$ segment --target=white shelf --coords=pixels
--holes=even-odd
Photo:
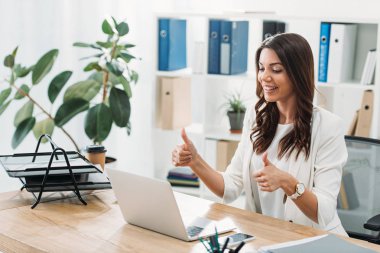
[[[188,133],[202,135],[203,138],[208,139],[218,140],[235,141],[240,141],[241,137],[241,134],[233,134],[228,131],[230,130],[222,129],[209,129],[205,130],[204,126],[202,124],[196,123],[186,127],[187,134]]]
[[[324,83],[318,82],[317,84],[317,88],[327,88],[346,89],[350,89],[369,90],[373,90],[375,89],[375,85],[372,84],[368,85],[363,85],[357,82],[336,83]]]
[[[183,69],[176,70],[170,71],[157,71],[156,74],[157,76],[170,77],[175,77],[192,76],[193,73],[191,68],[185,68]]]

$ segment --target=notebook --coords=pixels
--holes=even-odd
[[[215,233],[215,226],[219,234],[233,230],[235,226],[231,220],[227,219],[218,222],[207,219],[203,217],[196,217],[186,224],[181,216],[175,197],[169,182],[145,177],[114,169],[109,169],[107,172],[114,192],[124,218],[127,223],[131,224],[163,234],[186,241],[192,241],[196,240],[201,236],[208,236]]]

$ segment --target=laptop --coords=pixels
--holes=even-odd
[[[195,217],[187,224],[184,223],[173,192],[169,182],[161,180],[149,178],[114,169],[109,169],[107,173],[111,182],[111,184],[124,218],[127,223],[131,224],[163,234],[186,241],[192,241],[196,240],[201,236],[207,236],[215,234],[215,226],[219,234],[231,231],[235,228],[234,223],[229,219],[216,222],[200,217]]]

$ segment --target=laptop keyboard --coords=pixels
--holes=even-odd
[[[190,226],[186,228],[187,232],[187,234],[191,237],[197,236],[203,229],[202,227],[194,226]]]

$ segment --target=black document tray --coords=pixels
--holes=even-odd
[[[52,153],[50,152],[45,153],[26,153],[10,155],[0,156],[0,163],[10,177],[44,176],[46,172]],[[100,172],[95,166],[90,163],[87,159],[77,152],[73,151],[67,151],[66,153],[69,160],[70,166],[72,170],[73,174],[90,173],[96,173]],[[69,175],[69,171],[63,154],[62,152],[58,152],[54,159],[52,163],[50,168],[49,175]],[[33,158],[35,160],[33,163]]]
[[[106,176],[102,173],[92,173],[90,174],[79,174],[74,176],[77,186],[78,190],[88,190],[107,189],[111,189],[111,186]],[[45,183],[44,188],[44,192],[69,191],[74,191],[75,189],[70,175],[60,175],[56,176],[50,175]],[[25,187],[27,191],[32,192],[40,192],[44,176],[30,176],[25,178]]]
[[[10,177],[17,177],[23,184],[21,190],[25,189],[33,194],[37,201],[32,205],[32,209],[37,206],[41,199],[43,192],[73,191],[84,205],[88,205],[81,197],[80,190],[110,189],[111,185],[108,179],[99,169],[89,162],[86,158],[76,151],[66,151],[55,144],[49,135],[44,134],[39,138],[36,149],[34,153],[25,153],[10,155],[0,156],[0,166],[3,167]],[[46,138],[49,141],[52,148],[52,152],[38,152],[42,138]],[[38,191],[38,197],[34,194]]]

